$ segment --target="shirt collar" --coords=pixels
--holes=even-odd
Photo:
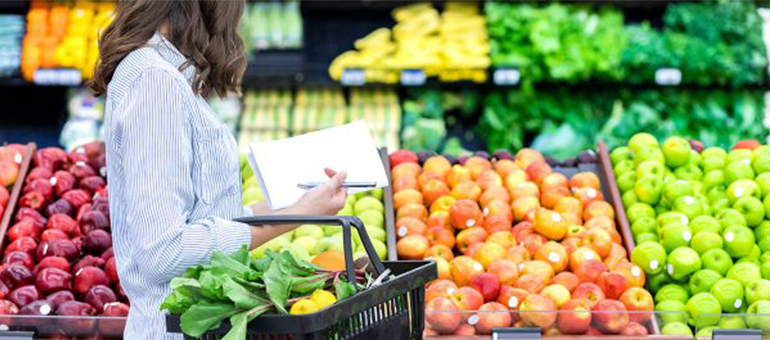
[[[193,82],[196,71],[194,66],[190,64],[186,65],[185,64],[188,60],[174,45],[159,33],[157,31],[147,43],[148,46],[156,50],[157,53],[166,61],[179,70],[190,84]],[[180,69],[183,65],[185,69]]]

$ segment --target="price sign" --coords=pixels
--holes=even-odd
[[[763,334],[761,330],[755,329],[714,329],[712,335],[712,340],[759,340],[763,339]]]
[[[401,74],[400,80],[403,85],[408,86],[420,86],[425,84],[426,80],[426,75],[424,70],[420,69],[404,69]]]
[[[512,68],[499,68],[494,71],[493,76],[493,81],[495,85],[506,86],[517,85],[520,81],[520,73],[518,69]]]
[[[492,328],[492,340],[542,340],[541,328]]]
[[[18,331],[9,331],[5,330],[7,331],[0,331],[0,340],[33,340],[34,338],[34,332]]]
[[[341,84],[347,86],[361,86],[365,84],[365,70],[358,68],[352,68],[350,69],[344,69],[340,79]]]
[[[673,68],[661,68],[656,71],[655,76],[655,81],[658,85],[667,86],[676,86],[680,84],[682,80],[682,74],[681,70]]]
[[[81,84],[82,78],[81,71],[76,69],[40,69],[35,71],[34,76],[34,82],[39,85],[60,86],[77,86]]]

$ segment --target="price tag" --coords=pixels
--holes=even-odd
[[[82,80],[82,75],[80,70],[74,69],[37,69],[34,74],[34,82],[39,85],[60,86],[77,86],[81,84]]]
[[[495,85],[506,86],[515,85],[519,84],[520,80],[520,73],[518,69],[510,68],[499,68],[494,71],[493,76],[493,81]]]
[[[714,329],[712,335],[712,340],[759,340],[763,339],[763,334],[761,330],[755,329]]]
[[[0,340],[33,340],[34,338],[34,332],[20,331],[0,331]]]
[[[358,68],[352,68],[350,69],[344,69],[340,79],[341,84],[347,86],[361,86],[365,84],[365,70]]]
[[[426,75],[423,69],[404,69],[401,74],[400,80],[403,85],[408,86],[420,86],[425,84],[426,80]]]
[[[655,81],[658,85],[667,86],[676,86],[680,84],[682,80],[682,74],[681,70],[673,68],[661,68],[656,71],[655,76]]]
[[[542,336],[540,328],[492,328],[492,340],[541,340]]]

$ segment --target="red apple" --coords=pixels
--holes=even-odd
[[[617,334],[627,327],[629,322],[629,316],[625,307],[620,301],[607,299],[602,301],[601,301],[592,307],[594,324],[597,329],[606,334]]]
[[[631,287],[622,294],[619,301],[624,304],[624,305],[629,312],[629,318],[632,323],[646,324],[650,320],[654,306],[653,297],[647,290],[637,287]]]
[[[625,291],[627,287],[626,281],[626,277],[616,272],[606,272],[601,274],[598,278],[596,282],[597,284],[605,293],[606,298],[610,299],[615,300],[619,299],[621,295]]]
[[[562,306],[560,310],[561,312],[558,317],[558,329],[565,334],[583,334],[587,332],[592,320],[591,309],[590,303],[584,299],[572,299]]]
[[[492,333],[492,329],[498,327],[510,327],[512,320],[510,314],[505,306],[497,302],[488,302],[479,308],[480,313],[477,314],[478,318],[478,322],[475,324],[476,332],[484,335]]]
[[[627,327],[623,329],[620,333],[620,335],[629,336],[647,336],[649,333],[647,329],[641,324],[634,322],[630,322]]]
[[[595,304],[605,299],[605,295],[601,288],[597,285],[589,282],[585,282],[578,285],[572,293],[572,298],[575,299],[581,299],[579,298],[587,299],[593,309]]]
[[[474,276],[471,280],[470,287],[475,289],[481,293],[483,297],[485,302],[494,301],[496,300],[500,290],[501,284],[499,279],[497,275],[486,273],[482,273]]]
[[[459,326],[461,321],[457,306],[449,299],[443,297],[439,297],[430,301],[426,306],[426,320],[431,329],[432,329],[440,334],[452,334]]]
[[[519,310],[521,314],[520,316],[523,321],[534,326],[544,329],[552,327],[556,323],[557,314],[553,311],[557,310],[556,304],[550,299],[542,295],[536,294],[529,294],[520,305]]]

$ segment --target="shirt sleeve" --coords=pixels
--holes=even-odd
[[[220,251],[231,253],[250,243],[251,231],[247,225],[213,217],[188,222],[190,212],[196,201],[193,179],[193,141],[188,116],[188,104],[181,95],[188,85],[166,70],[150,69],[143,73],[124,99],[125,107],[119,118],[121,133],[121,154],[125,187],[123,207],[126,218],[127,232],[135,248],[133,256],[149,283],[163,283],[183,274],[185,269],[208,262],[213,252]]]

